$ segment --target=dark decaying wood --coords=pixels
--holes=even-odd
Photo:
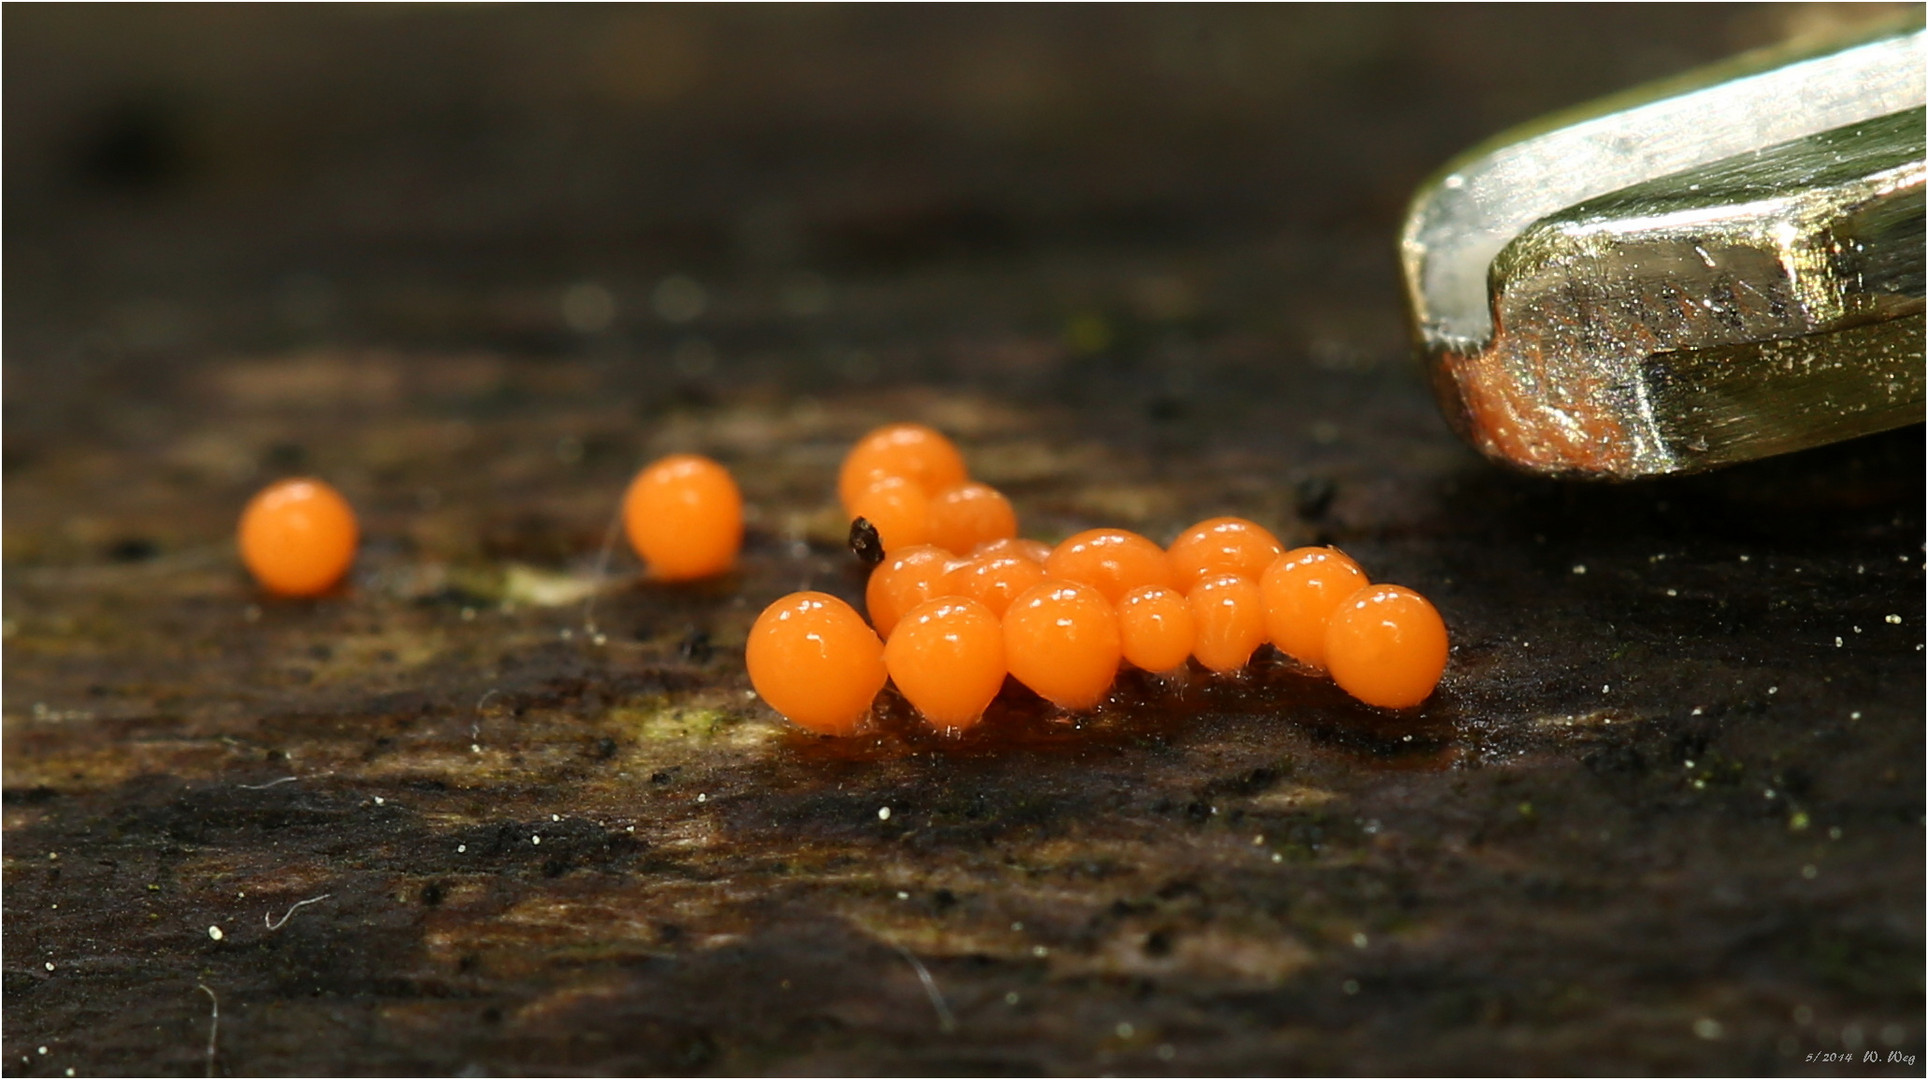
[[[1444,157],[1505,124],[1840,16],[1833,9],[533,9],[20,9],[6,17],[5,1073],[258,1073],[1815,1072],[1808,1055],[1853,1053],[1857,1073],[1919,1072],[1923,1033],[1923,446],[1920,428],[1703,477],[1625,487],[1564,487],[1500,474],[1451,440],[1411,365],[1389,251],[1405,196]],[[902,418],[945,428],[1041,539],[1111,524],[1166,539],[1200,516],[1237,512],[1433,596],[1456,639],[1438,696],[1409,715],[1379,715],[1267,655],[1242,679],[1124,677],[1114,704],[1068,721],[1012,688],[981,730],[953,743],[924,733],[888,692],[872,738],[805,738],[749,698],[740,647],[760,606],[799,586],[860,598],[863,579],[832,494],[838,455],[869,426]],[[741,568],[723,580],[674,588],[643,582],[619,545],[592,595],[610,515],[638,463],[670,450],[710,453],[733,468],[753,508]],[[366,540],[350,585],[312,603],[262,599],[232,557],[233,518],[252,489],[290,472],[329,477],[361,510]]]

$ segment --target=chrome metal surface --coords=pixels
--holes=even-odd
[[[1443,407],[1459,432],[1488,456],[1530,471],[1558,475],[1627,478],[1702,469],[1921,421],[1923,415],[1924,73],[1928,39],[1918,28],[1815,56],[1754,56],[1551,119],[1542,133],[1506,136],[1458,161],[1417,196],[1402,241],[1402,259],[1416,325]]]

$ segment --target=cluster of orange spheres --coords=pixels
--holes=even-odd
[[[1106,698],[1123,662],[1154,673],[1171,672],[1194,660],[1213,673],[1237,672],[1267,641],[1308,669],[1326,671],[1341,688],[1367,704],[1390,708],[1413,707],[1428,698],[1445,670],[1447,632],[1435,608],[1419,594],[1397,585],[1372,585],[1353,559],[1328,546],[1287,550],[1262,526],[1236,517],[1214,518],[1189,528],[1166,549],[1132,532],[1104,528],[1074,535],[1055,547],[1016,537],[1017,521],[1003,495],[969,480],[957,449],[936,431],[916,425],[892,425],[863,438],[845,461],[839,487],[846,511],[875,525],[885,553],[866,586],[869,623],[841,599],[817,592],[794,593],[770,605],[755,622],[745,650],[750,676],[759,695],[786,718],[811,731],[844,736],[861,731],[886,680],[936,729],[958,733],[976,725],[1009,676],[1068,712],[1091,709]]]
[[[756,621],[747,644],[748,674],[761,697],[790,720],[817,733],[853,734],[862,728],[876,696],[889,680],[934,728],[955,733],[974,726],[1010,676],[1065,711],[1087,710],[1104,701],[1123,663],[1160,674],[1196,662],[1216,674],[1238,671],[1267,642],[1368,704],[1395,709],[1417,705],[1431,694],[1446,666],[1447,636],[1440,616],[1422,596],[1400,586],[1371,584],[1355,562],[1334,548],[1284,549],[1266,529],[1240,518],[1215,518],[1191,527],[1165,549],[1134,533],[1104,528],[1081,533],[1054,547],[1017,537],[1017,518],[1005,496],[970,478],[956,446],[931,428],[900,423],[871,432],[849,454],[840,473],[839,492],[849,517],[870,522],[884,551],[865,588],[869,623],[845,603],[824,593],[797,593],[773,603]],[[681,581],[721,574],[734,564],[743,536],[742,496],[726,469],[704,456],[675,455],[644,468],[625,493],[621,514],[631,544],[658,580]],[[337,584],[353,562],[358,536],[355,514],[339,493],[319,480],[277,482],[249,502],[238,530],[242,559],[266,590],[289,596],[317,596]]]

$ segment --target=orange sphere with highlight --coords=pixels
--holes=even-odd
[[[1041,541],[1019,538],[1008,538],[995,540],[979,545],[969,553],[973,556],[987,555],[1001,557],[1014,557],[1026,559],[1042,566],[1047,560],[1052,550],[1051,546]]]
[[[1087,584],[1099,590],[1115,606],[1131,590],[1148,585],[1172,587],[1174,580],[1171,565],[1164,550],[1148,539],[1129,531],[1113,529],[1093,529],[1070,537],[1053,550],[1045,566],[1053,577]]]
[[[950,570],[949,594],[970,598],[983,604],[995,615],[1002,617],[1016,598],[1046,579],[1047,575],[1043,567],[1027,559],[1013,557],[975,556]]]
[[[1195,620],[1188,598],[1172,589],[1158,585],[1145,585],[1132,590],[1123,597],[1117,608],[1124,659],[1141,669],[1152,672],[1167,672],[1181,667],[1192,653],[1196,640]]]
[[[1283,549],[1271,532],[1251,521],[1235,517],[1218,517],[1201,522],[1180,535],[1168,548],[1168,558],[1178,588],[1188,591],[1205,577],[1230,573],[1256,582]]]
[[[983,605],[965,598],[947,597],[927,602],[905,614],[884,647],[884,660],[894,685],[934,729],[955,734],[975,726],[1002,686],[1007,672],[1004,641],[999,622]]]
[[[1221,675],[1245,668],[1254,652],[1266,639],[1265,608],[1259,588],[1250,581],[1237,575],[1223,574],[1206,578],[1197,584],[1188,595],[1195,622],[1195,639],[1193,654],[1203,666]]]
[[[342,578],[353,562],[359,538],[357,519],[347,502],[332,486],[315,479],[287,479],[276,483],[256,494],[245,507],[237,533],[242,560],[256,580],[268,591],[290,597],[314,596],[326,592]]]
[[[623,501],[623,518],[629,542],[657,579],[668,581],[692,580],[722,573],[733,567],[743,537],[743,500],[727,469],[705,456],[684,454],[668,456],[647,466],[630,484]]]
[[[1363,703],[1386,708],[1405,708],[1418,705],[1430,696],[1444,672],[1449,650],[1447,630],[1437,610],[1420,594],[1396,585],[1373,585],[1356,592],[1344,599],[1330,618],[1325,643],[1326,667],[1336,684]]]
[[[845,736],[859,733],[887,676],[883,643],[849,604],[822,592],[800,592],[785,597],[768,606],[752,626],[746,648],[746,666],[758,696],[792,723],[819,734]]]
[[[887,552],[930,542],[930,498],[914,481],[902,476],[885,476],[877,478],[857,495],[851,506],[852,518],[862,517],[875,528],[883,548]]]
[[[1331,547],[1301,547],[1281,554],[1265,572],[1259,583],[1264,598],[1269,639],[1283,652],[1311,668],[1325,668],[1325,639],[1330,616],[1342,601],[1369,583],[1366,575],[1353,559]]]
[[[933,546],[925,545],[906,548],[887,556],[884,562],[873,569],[866,586],[865,602],[871,621],[879,634],[887,638],[906,612],[934,598],[950,595],[950,573],[960,563],[950,552]]]
[[[928,495],[934,496],[967,480],[967,472],[963,458],[953,443],[940,433],[924,425],[901,422],[873,430],[856,443],[843,462],[839,476],[839,496],[850,517],[860,516],[855,504],[858,497],[879,476],[899,476],[911,480]]]
[[[1006,497],[990,486],[975,482],[968,482],[947,489],[929,500],[927,541],[958,553],[971,552],[982,544],[1016,537],[1018,523],[1014,509]]]
[[[1016,599],[1005,613],[1003,624],[1006,649],[1011,675],[1048,701],[1067,710],[1089,709],[1104,700],[1115,680],[1122,655],[1122,643],[1116,611],[1097,589],[1080,583],[1054,580],[1042,583]]]

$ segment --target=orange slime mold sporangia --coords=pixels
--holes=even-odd
[[[1075,582],[1047,580],[1018,597],[1006,611],[1002,625],[1011,675],[1051,703],[1068,710],[1088,709],[1103,701],[1115,679],[1123,652],[1116,611],[1096,588]]]
[[[354,560],[359,534],[355,514],[343,497],[330,485],[315,479],[291,479],[278,482],[256,494],[245,508],[238,527],[238,544],[243,563],[266,590],[286,596],[315,596],[328,590],[344,575]]]
[[[1246,578],[1231,573],[1206,578],[1193,587],[1188,596],[1194,619],[1196,637],[1193,654],[1203,666],[1217,673],[1224,674],[1242,669],[1266,636],[1264,605],[1258,587]]]
[[[633,480],[623,500],[623,518],[629,541],[655,577],[669,582],[712,576],[732,568],[743,536],[743,506],[741,494],[726,468],[706,457],[686,454],[667,457],[649,465]]]
[[[892,682],[932,727],[947,733],[959,733],[976,725],[1001,688],[1007,672],[1004,641],[998,619],[980,603],[962,597],[945,597],[926,602],[906,613],[885,644],[884,657]]]
[[[1017,597],[1046,579],[1047,575],[1044,568],[1028,559],[1008,556],[980,555],[965,561],[951,570],[948,586],[948,593],[977,600],[1001,618]]]
[[[1432,692],[1443,673],[1448,655],[1448,635],[1440,615],[1430,602],[1412,590],[1394,585],[1373,585],[1353,593],[1341,603],[1328,624],[1325,648],[1327,669],[1334,681],[1349,694],[1366,704],[1389,708],[1406,708],[1423,702]]]
[[[906,547],[926,544],[930,539],[930,498],[916,482],[903,476],[880,476],[861,491],[850,505],[853,518],[862,517],[873,526],[886,553]]]
[[[839,497],[849,517],[860,516],[856,503],[858,496],[880,476],[898,476],[912,481],[928,496],[935,496],[966,481],[968,477],[962,456],[951,441],[931,428],[922,425],[904,423],[888,425],[870,432],[853,447],[842,464],[839,477]]]
[[[1173,586],[1174,581],[1171,565],[1166,553],[1150,540],[1129,531],[1114,529],[1092,529],[1070,537],[1053,550],[1045,566],[1052,577],[1088,584],[1097,589],[1115,606],[1132,589],[1147,585]]]
[[[1251,521],[1235,517],[1218,517],[1201,522],[1181,534],[1169,547],[1168,556],[1177,588],[1189,592],[1201,579],[1220,574],[1235,574],[1255,583],[1283,549],[1271,532]]]
[[[950,594],[950,573],[960,563],[949,551],[928,545],[905,548],[887,555],[884,562],[873,568],[866,586],[865,604],[872,623],[879,634],[887,638],[905,613],[926,601]]]
[[[1132,590],[1123,597],[1117,608],[1124,659],[1142,669],[1153,672],[1165,672],[1181,667],[1193,651],[1195,640],[1195,622],[1188,598],[1172,589],[1157,585],[1145,585]]]
[[[1014,538],[1018,527],[1016,515],[1008,499],[992,487],[978,482],[967,482],[942,491],[929,500],[927,533],[929,542],[958,553],[971,552],[985,543]]]
[[[763,700],[797,726],[825,735],[852,735],[862,729],[875,697],[886,681],[884,644],[849,604],[822,592],[800,592],[785,597],[768,606],[752,626],[746,648],[746,664],[753,686]]]
[[[1051,546],[1041,541],[1019,538],[995,540],[979,545],[969,553],[973,556],[987,555],[1023,558],[1043,566],[1052,552]]]
[[[1325,668],[1325,635],[1331,614],[1343,600],[1369,583],[1366,575],[1351,558],[1331,547],[1303,547],[1282,553],[1265,572],[1259,583],[1264,600],[1269,638],[1281,651],[1311,668]]]

